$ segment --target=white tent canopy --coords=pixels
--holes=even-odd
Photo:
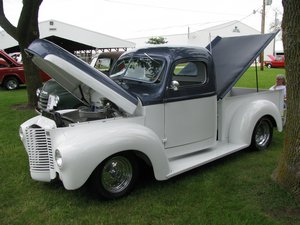
[[[49,21],[39,22],[40,38],[47,39],[59,45],[69,51],[87,50],[108,49],[123,49],[132,48],[136,45],[132,42],[100,33],[89,30],[72,25],[68,24],[55,20],[47,20]],[[4,49],[10,52],[15,51],[18,47],[18,43],[9,35],[4,31],[0,31],[0,49]]]

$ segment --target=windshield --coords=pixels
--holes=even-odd
[[[115,66],[114,67],[111,77],[115,77],[119,76],[123,79],[129,79],[152,83],[157,81],[160,75],[163,68],[163,61],[159,59],[154,59],[148,55],[146,54],[145,53],[145,57],[135,58],[126,58],[119,60]]]

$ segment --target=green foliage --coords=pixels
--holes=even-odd
[[[149,38],[149,40],[145,43],[149,44],[153,44],[155,45],[160,44],[164,44],[168,42],[166,39],[167,38],[161,37],[153,37]]]
[[[272,181],[271,176],[282,150],[284,133],[275,132],[273,142],[267,151],[257,152],[249,150],[245,150],[216,161],[166,181],[156,181],[150,171],[146,170],[134,192],[127,197],[114,201],[102,201],[94,198],[85,186],[79,190],[71,191],[65,190],[60,182],[48,183],[37,182],[31,179],[29,172],[28,157],[18,136],[18,128],[21,123],[35,115],[33,110],[19,109],[21,104],[26,102],[26,90],[22,89],[10,92],[0,89],[0,181],[0,225],[20,224],[43,225],[52,224],[95,224],[116,225],[121,224],[152,225],[180,225],[184,224],[193,225],[222,225],[226,224],[235,225],[295,225],[300,224],[300,206],[290,194],[280,188]],[[275,79],[267,77],[278,74],[279,70],[275,69],[266,70],[260,76],[261,83],[268,87],[273,83]],[[242,86],[252,87],[252,68],[250,68],[240,82]]]

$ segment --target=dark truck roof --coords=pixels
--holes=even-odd
[[[219,99],[224,97],[231,89],[249,67],[254,61],[273,39],[279,31],[267,34],[249,35],[245,36],[229,37],[222,38],[218,36],[205,48],[210,49],[215,67],[216,81],[217,91],[217,95]]]

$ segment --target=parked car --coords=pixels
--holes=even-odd
[[[265,61],[264,63],[267,68],[281,68],[285,66],[285,60],[284,55],[280,55],[272,56],[274,55],[269,55],[267,56],[271,59],[269,61]]]
[[[0,49],[0,85],[8,90],[13,90],[18,88],[20,84],[25,84],[26,82],[24,72],[23,64],[18,62],[4,51]],[[49,80],[50,78],[47,74],[42,71],[40,71],[40,75],[43,82]]]
[[[248,147],[259,150],[264,150],[271,144],[273,127],[277,127],[278,131],[282,131],[283,95],[282,89],[276,91],[239,88],[233,88],[235,84],[260,53],[274,38],[276,34],[265,34],[235,37],[217,38],[210,44],[209,49],[205,48],[186,46],[169,47],[161,46],[137,49],[123,54],[114,65],[112,74],[109,78],[62,49],[45,40],[36,40],[28,47],[34,62],[46,71],[67,89],[79,98],[84,98],[89,106],[89,110],[78,109],[57,111],[47,111],[26,121],[20,126],[19,133],[28,155],[31,177],[35,180],[47,182],[59,178],[67,190],[77,189],[89,181],[92,189],[102,198],[113,199],[129,194],[136,184],[143,163],[152,167],[156,180],[165,180]]]
[[[38,102],[37,111],[46,110],[59,110],[64,109],[81,108],[87,105],[87,104],[83,99],[79,99],[73,96],[70,92],[65,89],[60,85],[53,79],[52,79],[44,83],[43,87],[37,90]],[[92,58],[90,65],[108,76],[110,72],[113,65],[116,61],[124,52],[122,51],[118,51],[114,52],[105,52],[98,54]]]

